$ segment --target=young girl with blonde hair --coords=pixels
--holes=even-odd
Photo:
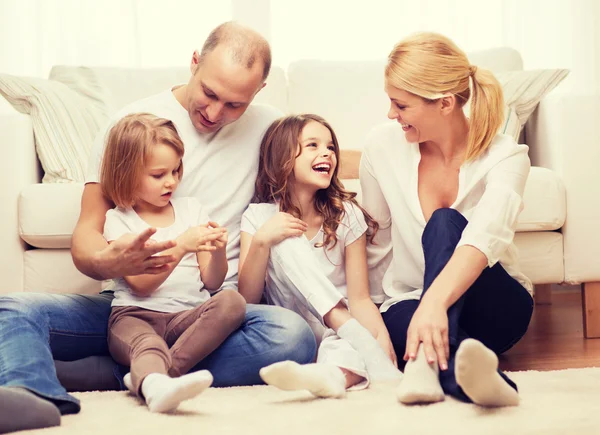
[[[242,219],[239,288],[248,303],[256,303],[263,297],[263,288],[268,302],[296,311],[307,320],[320,344],[316,364],[299,365],[289,361],[277,363],[262,369],[261,376],[266,383],[286,390],[307,389],[319,397],[342,397],[348,388],[365,388],[370,380],[393,379],[401,375],[395,366],[395,356],[383,321],[369,291],[366,259],[367,227],[376,232],[377,224],[356,201],[355,194],[346,191],[338,178],[339,146],[332,127],[320,117],[308,114],[286,117],[273,122],[262,140],[255,197]]]
[[[109,324],[108,341],[111,355],[119,363],[131,367],[131,373],[124,378],[129,390],[144,398],[151,412],[168,412],[177,408],[180,402],[192,398],[212,384],[212,374],[206,370],[185,374],[221,345],[243,322],[245,315],[245,301],[235,290],[224,290],[211,297],[210,291],[219,290],[228,270],[226,254],[227,230],[210,221],[202,205],[194,197],[173,197],[183,174],[182,158],[185,149],[172,121],[149,114],[140,113],[125,116],[110,130],[101,169],[100,181],[103,194],[117,206],[106,213],[104,236],[109,243],[126,234],[137,234],[152,228],[152,242],[176,240],[176,245],[163,255],[173,255],[175,260],[164,273],[126,276],[116,280]]]
[[[407,363],[397,397],[403,403],[443,401],[445,394],[484,406],[516,405],[519,401],[516,385],[498,369],[497,356],[514,345],[526,332],[533,311],[532,283],[519,271],[517,253],[513,240],[518,216],[523,207],[522,198],[530,167],[527,146],[516,144],[511,137],[498,133],[504,110],[502,89],[492,73],[470,64],[465,53],[446,37],[432,33],[419,33],[399,42],[390,53],[385,71],[385,90],[390,100],[389,118],[399,123],[381,125],[370,133],[361,159],[360,176],[364,207],[381,225],[374,244],[369,246],[369,263],[373,276],[383,276],[381,287],[387,296],[381,311],[396,351]],[[463,108],[470,101],[470,118],[466,117]]]

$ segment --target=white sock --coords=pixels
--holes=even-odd
[[[439,371],[438,363],[428,363],[424,351],[424,346],[419,346],[415,360],[409,360],[406,364],[403,377],[397,392],[397,397],[400,402],[405,404],[424,403],[431,403],[443,401],[445,396],[438,377]]]
[[[519,394],[498,374],[498,359],[495,353],[476,340],[472,339],[466,339],[460,345],[455,356],[455,374],[457,382],[467,396],[477,405],[492,407],[503,406],[516,406],[519,402]]]
[[[136,393],[134,390],[131,375],[131,373],[127,373],[124,377],[123,380],[126,387],[131,393],[136,394]]]
[[[167,375],[153,373],[147,376],[142,383],[141,390],[145,398],[148,407],[151,412],[166,413],[176,409],[180,403],[196,396],[210,386],[213,380],[212,375],[206,370],[196,372],[187,374],[177,378],[172,378]]]
[[[402,374],[390,359],[370,332],[365,328],[355,319],[350,319],[338,329],[337,334],[339,337],[347,341],[357,350],[364,360],[368,372],[372,381],[393,380],[397,380],[401,378]]]
[[[282,361],[260,369],[260,375],[264,382],[268,384],[286,391],[307,390],[317,397],[340,398],[345,396],[346,390],[346,379],[344,374],[340,368],[334,365],[323,363],[316,363],[301,365],[293,361]]]

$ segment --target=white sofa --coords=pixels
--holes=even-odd
[[[525,208],[520,218],[516,242],[520,250],[522,269],[537,286],[555,283],[585,284],[589,300],[600,299],[600,232],[594,230],[594,224],[600,221],[600,175],[594,170],[600,160],[600,136],[594,123],[599,121],[600,97],[567,95],[555,92],[545,98],[526,126],[526,139],[534,166],[525,192]],[[16,111],[0,96],[0,141],[4,154],[0,162],[2,213],[0,232],[2,278],[0,292],[25,291],[72,293],[95,293],[101,284],[80,274],[73,265],[69,250],[72,231],[78,217],[82,184],[41,184],[41,168],[36,156],[31,118]],[[257,101],[271,104],[289,113],[313,112],[323,116],[332,123],[344,149],[360,150],[363,137],[371,127],[386,120],[388,105],[383,89],[382,62],[350,62],[300,61],[290,65],[287,72],[273,67],[267,87],[258,94]],[[188,80],[188,68],[161,70],[130,70],[96,67],[95,72],[107,90],[114,108]],[[512,49],[501,48],[470,54],[471,63],[499,72],[523,69],[520,54]],[[600,325],[588,312],[589,334],[600,334]],[[347,180],[347,187],[358,189],[358,180]]]

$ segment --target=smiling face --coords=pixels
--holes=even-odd
[[[240,118],[249,106],[257,92],[264,86],[263,79],[263,65],[259,62],[255,62],[251,68],[235,60],[225,46],[218,46],[212,51],[205,54],[202,60],[197,52],[194,52],[191,69],[193,74],[186,88],[186,93],[184,105],[196,130],[200,133],[213,133]]]
[[[395,120],[402,125],[407,142],[412,143],[423,143],[436,137],[436,133],[442,120],[441,100],[429,101],[406,91],[393,87],[386,80],[385,91],[390,100],[390,109],[388,113],[388,118]]]
[[[299,148],[300,154],[296,157],[293,172],[296,186],[303,186],[311,188],[315,191],[328,188],[331,182],[335,170],[337,166],[336,147],[333,140],[331,132],[328,128],[316,121],[310,121],[303,127],[299,140]]]
[[[139,186],[136,193],[135,210],[144,210],[164,207],[169,204],[172,195],[178,186],[180,181],[180,175],[181,157],[172,146],[160,143],[152,146],[146,160],[146,164],[142,173]]]

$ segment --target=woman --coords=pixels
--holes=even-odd
[[[363,206],[380,223],[380,230],[369,250],[372,283],[380,280],[387,297],[381,309],[397,355],[407,361],[404,378],[398,390],[398,399],[404,403],[443,401],[444,394],[484,406],[517,405],[519,400],[516,385],[498,370],[497,355],[512,347],[526,332],[532,313],[531,282],[519,272],[513,239],[517,218],[522,208],[522,197],[530,166],[527,145],[518,145],[508,136],[496,134],[502,122],[503,100],[501,87],[491,73],[471,65],[463,51],[447,38],[438,34],[420,33],[398,43],[389,56],[385,72],[385,90],[391,102],[388,117],[402,125],[386,124],[370,132],[361,162],[360,172]],[[463,108],[470,99],[471,118],[466,118]]]

